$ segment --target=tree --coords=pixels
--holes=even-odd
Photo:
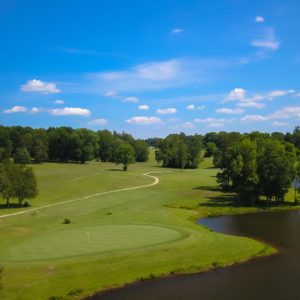
[[[17,166],[17,172],[13,182],[13,190],[14,196],[18,198],[20,207],[22,205],[22,201],[25,199],[31,199],[36,197],[38,193],[37,187],[37,183],[36,178],[34,174],[33,169],[29,167],[25,167]]]
[[[135,162],[135,153],[131,145],[125,143],[120,145],[117,152],[116,163],[119,164],[123,164],[123,171],[127,171],[128,167],[128,165]]]
[[[206,157],[210,157],[214,155],[217,151],[218,150],[216,144],[213,142],[208,142],[205,146],[206,151],[204,155]]]
[[[14,181],[15,181],[17,177],[18,171],[21,167],[10,161],[6,161],[5,164],[1,164],[0,166],[1,180],[0,178],[1,184],[0,182],[1,188],[1,194],[4,199],[6,199],[6,204],[8,208],[10,205],[10,198],[14,197],[15,196],[14,185]]]
[[[295,153],[287,151],[284,144],[279,142],[278,140],[266,139],[261,141],[258,145],[257,172],[259,179],[259,186],[260,194],[264,195],[268,201],[271,201],[273,197],[277,201],[283,201],[285,195],[291,186],[292,181],[295,175],[295,160],[296,158]]]
[[[158,150],[156,150],[155,155],[156,160],[158,163],[162,162],[163,167],[186,168],[197,168],[200,161],[201,143],[201,137],[198,135],[191,136],[187,136],[183,133],[179,134],[172,134],[168,136],[164,139],[159,141],[157,145]]]
[[[98,136],[98,143],[99,147],[98,152],[98,157],[102,162],[106,162],[111,161],[112,157],[112,146],[114,138],[112,134],[109,130],[102,130],[97,132]]]
[[[256,151],[256,143],[248,139],[245,139],[239,142],[238,142],[231,147],[229,151],[232,151],[231,171],[230,175],[232,179],[234,189],[237,193],[240,203],[244,204],[248,204],[255,203],[258,199],[258,191],[257,187],[258,181],[258,177],[256,171],[256,160],[257,156]]]
[[[16,152],[14,156],[14,159],[16,163],[21,164],[24,166],[30,162],[30,155],[27,149],[23,147],[24,148],[17,148]]]
[[[136,140],[133,145],[133,146],[135,153],[136,161],[139,162],[144,162],[148,160],[149,153],[149,149],[148,145],[145,141],[141,140]]]

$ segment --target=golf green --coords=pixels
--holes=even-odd
[[[89,227],[69,228],[57,230],[41,234],[16,241],[13,246],[9,245],[8,247],[1,248],[0,253],[0,261],[20,262],[39,261],[43,260],[60,259],[84,255],[88,255],[119,250],[136,249],[166,243],[184,238],[184,235],[179,231],[167,227],[147,225],[122,224],[118,225],[105,225]],[[70,225],[63,225],[66,227]]]

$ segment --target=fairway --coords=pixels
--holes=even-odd
[[[155,226],[122,224],[123,225],[106,225],[90,227],[84,227],[60,230],[40,235],[14,243],[14,245],[6,248],[1,248],[0,253],[0,261],[16,262],[37,261],[68,258],[76,256],[96,254],[110,251],[134,249],[166,243],[184,238],[184,235],[180,232],[171,228]]]
[[[66,164],[46,163],[34,166],[39,185],[39,196],[31,202],[32,206],[28,208],[4,209],[0,212],[0,263],[5,269],[3,279],[3,298],[17,300],[48,299],[52,294],[67,299],[78,299],[67,294],[76,288],[82,291],[79,299],[98,291],[152,277],[164,276],[171,273],[182,273],[197,272],[246,260],[254,256],[272,253],[273,249],[259,242],[247,238],[230,236],[215,233],[195,223],[198,217],[228,213],[255,212],[256,208],[232,207],[225,194],[217,188],[216,177],[217,170],[211,167],[211,159],[204,159],[199,169],[189,170],[162,169],[155,163],[153,150],[148,162],[133,164],[128,172],[123,172],[113,163],[90,162],[86,164]],[[71,219],[71,224],[62,224],[65,218]],[[224,196],[222,203],[215,201]]]

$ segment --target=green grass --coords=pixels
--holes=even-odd
[[[152,183],[153,179],[141,175],[147,172],[166,172],[155,164],[153,154],[149,162],[132,165],[129,172],[120,172],[115,164],[92,162],[84,165],[68,164],[46,164],[34,166],[38,179],[40,192],[38,197],[32,201],[32,208],[74,199],[78,201],[50,207],[0,220],[0,264],[5,266],[3,281],[3,299],[47,299],[52,295],[62,296],[68,299],[78,299],[78,294],[83,297],[98,291],[138,280],[175,273],[187,273],[207,270],[215,266],[222,266],[246,260],[257,255],[265,255],[275,252],[272,248],[252,239],[224,235],[212,232],[195,223],[196,218],[204,216],[232,213],[255,212],[258,208],[241,208],[232,206],[229,198],[218,189],[215,179],[216,170],[211,168],[211,161],[207,158],[198,170],[172,170],[168,173],[156,174],[161,183],[151,187],[108,194],[85,199],[87,195],[108,191]],[[23,209],[0,210],[0,215],[16,212]],[[71,224],[63,224],[65,218],[71,219]]]

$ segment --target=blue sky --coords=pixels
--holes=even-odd
[[[1,0],[0,5],[0,107],[1,124],[38,127],[59,126],[86,127],[95,130],[107,128],[111,130],[126,131],[138,137],[164,136],[171,133],[184,131],[189,134],[213,131],[290,131],[299,124],[300,116],[300,17],[300,2],[296,0],[242,0],[186,1],[128,0],[93,1],[63,0],[42,1],[32,0]]]

